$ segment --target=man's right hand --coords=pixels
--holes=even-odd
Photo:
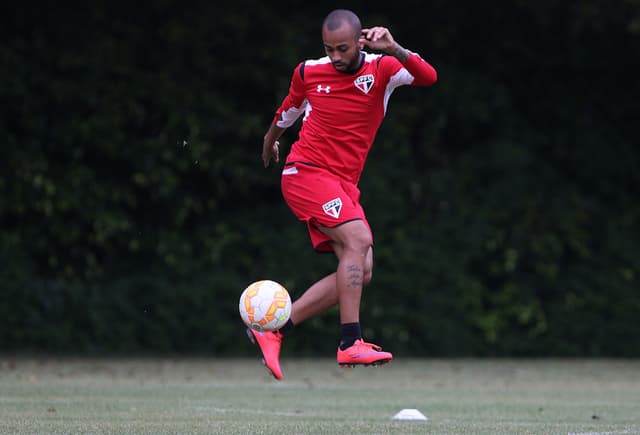
[[[269,166],[271,160],[272,158],[275,162],[279,162],[279,141],[277,140],[272,143],[266,139],[263,145],[262,157],[263,163],[265,168]]]

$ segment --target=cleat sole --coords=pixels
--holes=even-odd
[[[341,368],[354,368],[357,366],[366,366],[364,367],[374,366],[374,367],[386,364],[391,362],[393,360],[389,359],[383,359],[385,360],[380,360],[369,363],[338,363]]]
[[[256,343],[257,345],[255,338],[253,334],[249,328],[248,327],[245,331],[251,343],[255,345]]]
[[[277,377],[269,367],[268,367],[264,358],[262,358],[261,361],[263,365],[270,375],[274,377],[276,380],[280,380]]]

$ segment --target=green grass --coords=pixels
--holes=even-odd
[[[7,433],[270,433],[285,434],[319,433],[340,434],[411,433],[510,434],[567,433],[640,434],[640,360],[418,360],[400,359],[389,365],[377,368],[339,369],[333,360],[283,360],[285,380],[280,383],[270,378],[256,359],[90,359],[8,358],[0,358],[0,432]],[[429,421],[394,421],[390,418],[402,408],[416,408],[429,417]]]

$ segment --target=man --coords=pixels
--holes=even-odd
[[[313,246],[318,251],[334,251],[338,259],[337,270],[314,284],[293,304],[290,321],[279,331],[262,333],[248,329],[249,338],[261,348],[264,363],[276,379],[282,379],[279,356],[283,335],[295,325],[338,304],[341,324],[341,337],[337,353],[337,361],[341,366],[376,365],[392,361],[392,354],[362,339],[359,317],[362,289],[372,278],[373,244],[372,234],[359,200],[358,184],[366,158],[385,113],[389,97],[395,88],[401,85],[428,86],[436,82],[437,74],[433,67],[416,54],[405,49],[395,41],[388,29],[381,27],[361,28],[360,20],[353,12],[341,9],[330,12],[322,24],[322,35],[326,57],[300,63],[294,70],[289,90],[264,138],[262,156],[265,168],[272,160],[279,162],[279,137],[304,113],[299,139],[292,145],[282,173],[282,192],[286,202],[298,219],[306,222]],[[361,51],[365,46],[383,54],[372,54]]]

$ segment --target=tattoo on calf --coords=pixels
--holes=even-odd
[[[347,267],[349,282],[349,287],[363,287],[363,276],[361,268],[355,265],[349,265]]]

